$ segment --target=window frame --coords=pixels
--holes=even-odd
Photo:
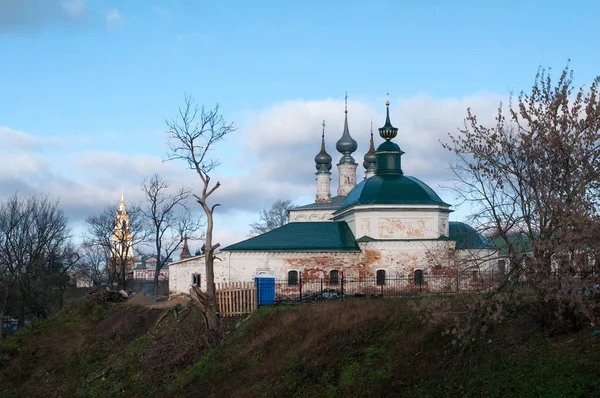
[[[376,270],[376,285],[379,286],[384,286],[386,285],[387,271],[384,269],[380,269]]]
[[[287,274],[287,285],[290,286],[297,286],[299,283],[299,271],[295,270],[289,270]],[[294,275],[296,276],[291,276]]]

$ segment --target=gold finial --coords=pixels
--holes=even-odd
[[[322,125],[323,129],[322,132],[322,136],[324,139],[324,134],[326,123],[325,125],[325,120],[323,120]]]
[[[386,90],[386,106],[390,107],[388,106],[390,105],[389,98],[389,90]]]
[[[371,136],[371,141],[373,137],[373,121],[371,118],[371,126],[370,130]]]
[[[123,211],[125,210],[124,195],[124,186],[122,185],[121,199],[120,206],[120,210]]]

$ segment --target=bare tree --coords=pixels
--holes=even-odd
[[[0,310],[0,319],[4,314],[7,304],[11,313],[18,317],[20,326],[23,326],[26,317],[44,318],[62,306],[65,288],[69,279],[68,272],[77,261],[79,257],[70,241],[70,231],[67,225],[67,218],[59,208],[57,203],[44,196],[20,197],[16,194],[0,204],[0,269],[4,276],[3,281],[4,295],[5,299]]]
[[[218,320],[216,316],[216,302],[214,282],[214,267],[215,251],[220,244],[213,244],[213,231],[214,225],[213,214],[218,204],[209,205],[208,199],[220,186],[219,182],[211,184],[211,173],[219,165],[218,161],[210,157],[209,151],[228,134],[237,129],[234,123],[227,122],[221,114],[218,103],[213,109],[199,108],[191,96],[185,95],[184,104],[179,110],[179,117],[174,120],[166,120],[169,152],[167,159],[172,160],[178,159],[186,161],[189,167],[197,173],[201,182],[201,189],[199,193],[193,195],[202,208],[206,216],[205,249],[205,258],[207,293],[206,308],[207,321],[210,329],[216,330],[218,326]]]
[[[508,253],[509,277],[524,275],[537,293],[537,304],[546,323],[574,328],[593,317],[597,304],[584,293],[592,290],[593,270],[589,265],[598,252],[598,216],[600,172],[600,94],[599,89],[600,77],[596,77],[588,89],[574,89],[572,71],[567,65],[555,84],[547,71],[540,68],[530,94],[522,91],[513,107],[512,101],[506,113],[500,104],[494,127],[482,126],[469,108],[464,127],[458,135],[450,135],[450,141],[443,146],[459,157],[453,169],[457,177],[456,192],[475,209],[473,219],[488,227],[493,235],[501,239]],[[525,262],[515,236],[524,237],[530,244],[531,254]]]
[[[123,289],[127,288],[128,273],[134,262],[134,258],[132,258],[133,248],[145,240],[147,236],[147,227],[144,222],[139,206],[131,206],[127,213],[129,217],[129,221],[128,225],[117,225],[117,221],[116,215],[119,210],[117,206],[112,205],[107,207],[99,215],[87,217],[86,222],[88,227],[84,234],[84,241],[86,246],[92,247],[105,254],[107,264],[106,269],[107,275],[111,284],[116,283]]]
[[[95,245],[84,244],[80,245],[78,250],[80,253],[80,261],[73,270],[72,274],[76,278],[82,278],[92,282],[92,284],[99,284],[107,271],[108,260],[110,256],[110,252],[105,251],[102,247]]]
[[[287,200],[277,199],[271,206],[269,209],[263,209],[260,214],[260,221],[250,224],[251,230],[249,234],[251,236],[255,236],[272,230],[288,223],[289,219],[289,211],[295,207],[291,200]]]
[[[154,296],[157,296],[159,276],[161,270],[174,253],[181,248],[185,238],[191,238],[201,227],[200,221],[193,222],[190,213],[186,207],[186,202],[192,194],[188,188],[181,188],[173,193],[168,193],[169,183],[156,173],[152,177],[142,183],[142,190],[146,197],[146,202],[141,211],[148,224],[150,240],[157,257],[154,278]]]

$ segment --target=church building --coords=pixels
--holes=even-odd
[[[378,129],[383,142],[375,149],[372,130],[369,150],[363,157],[364,179],[357,184],[357,163],[353,156],[359,146],[350,134],[346,101],[344,128],[335,148],[341,155],[337,164],[338,182],[337,195],[332,196],[330,186],[333,159],[326,150],[323,127],[320,152],[315,156],[316,178],[316,202],[290,210],[289,223],[281,227],[223,248],[214,263],[215,282],[235,282],[250,281],[260,273],[280,279],[294,280],[301,272],[303,278],[336,278],[343,274],[345,278],[364,279],[409,278],[417,273],[421,275],[451,275],[461,269],[487,270],[497,267],[495,252],[473,228],[464,223],[448,221],[452,206],[445,202],[424,182],[414,177],[405,175],[402,168],[405,153],[395,141],[399,130],[391,124],[387,100],[384,126]],[[172,293],[188,292],[190,284],[204,274],[204,258],[197,256],[171,264],[170,289]],[[202,287],[205,281],[200,277]]]

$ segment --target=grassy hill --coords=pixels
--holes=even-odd
[[[480,397],[581,397],[600,396],[600,348],[591,328],[576,333],[551,335],[539,328],[535,319],[526,307],[518,308],[509,318],[478,336],[467,345],[452,344],[452,335],[443,333],[446,328],[443,323],[435,326],[423,321],[420,312],[423,307],[420,297],[382,300],[361,299],[263,308],[249,318],[225,321],[225,337],[212,336],[203,329],[201,315],[194,312],[182,321],[170,315],[156,324],[166,308],[154,305],[133,305],[125,303],[83,303],[68,308],[39,325],[9,339],[0,348],[0,396],[9,397],[202,396],[231,397],[281,396],[302,397],[394,396],[437,397],[441,396]]]

